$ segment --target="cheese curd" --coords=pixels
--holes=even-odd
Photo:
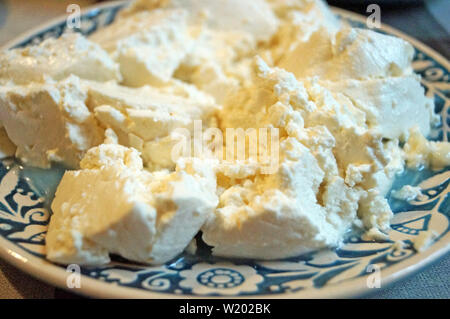
[[[416,169],[424,166],[431,167],[438,170],[442,169],[450,165],[450,143],[446,142],[435,142],[426,140],[417,126],[411,127],[411,135],[404,147],[404,154],[408,166]]]
[[[121,81],[121,76],[119,70],[119,65],[103,50],[96,44],[77,33],[64,34],[58,39],[49,38],[36,46],[28,46],[24,48],[4,51],[0,56],[0,84],[11,82],[15,84],[22,85],[34,82],[44,82],[49,79],[58,81],[73,75],[86,79],[98,81]]]
[[[348,188],[340,177],[328,182],[321,199],[322,203],[318,203],[319,188],[324,178],[324,174],[315,158],[307,148],[294,138],[286,138],[280,145],[281,156],[280,165],[276,174],[267,175],[255,174],[228,188],[220,195],[218,208],[202,228],[204,241],[213,248],[213,253],[220,256],[266,259],[273,259],[291,257],[312,249],[330,246],[337,246],[356,216],[358,192]]]
[[[413,47],[404,40],[372,31],[350,27],[338,19],[322,0],[235,0],[219,1],[197,0],[137,0],[120,12],[112,24],[91,34],[88,39],[78,34],[67,34],[56,40],[49,39],[36,46],[4,51],[0,56],[0,157],[14,155],[26,165],[48,167],[57,161],[71,168],[63,176],[51,206],[53,212],[46,239],[47,259],[62,264],[100,265],[110,262],[112,253],[136,262],[155,264],[168,262],[185,250],[195,253],[195,238],[210,246],[212,255],[227,257],[273,259],[292,257],[316,249],[340,246],[349,230],[355,228],[362,232],[364,240],[387,240],[393,214],[386,198],[394,179],[405,167],[442,169],[450,165],[450,147],[448,142],[427,141],[426,137],[437,122],[433,101],[426,96],[419,77],[412,70]],[[415,244],[420,251],[433,237],[429,234]]]
[[[233,256],[269,259],[293,256],[311,249],[329,246],[338,246],[343,239],[343,235],[358,218],[367,229],[375,228],[384,231],[388,230],[392,212],[383,196],[389,188],[385,183],[390,183],[395,173],[402,169],[402,162],[390,163],[398,159],[390,153],[392,144],[383,145],[381,136],[372,131],[364,125],[364,114],[347,100],[341,104],[325,89],[315,83],[304,85],[296,80],[292,74],[278,68],[270,68],[262,59],[256,59],[254,66],[254,83],[236,93],[226,101],[220,115],[223,130],[227,127],[277,127],[281,132],[279,167],[274,174],[247,176],[241,185],[232,185],[219,198],[219,207],[203,228],[203,240],[213,247],[213,253],[223,256]]]
[[[308,40],[301,42],[290,52],[281,58],[278,66],[294,73],[296,77],[318,76],[324,79],[335,81],[347,79],[355,79],[378,78],[412,73],[411,61],[414,53],[413,47],[407,42],[399,38],[374,32],[370,30],[351,28],[346,27],[330,37],[329,32],[321,28],[310,36]],[[314,53],[314,57],[310,59],[298,59],[307,52]]]
[[[100,144],[103,138],[103,131],[86,105],[87,92],[78,78],[73,75],[57,84],[47,83],[34,83],[27,85],[4,86],[0,88],[0,115],[8,136],[17,147],[16,154],[25,164],[44,168],[50,166],[52,162],[59,162],[71,167],[77,167],[85,151],[96,145]]]
[[[185,87],[181,87],[179,91],[173,90],[169,93],[152,87],[144,87],[140,89],[129,88],[110,83],[89,83],[89,95],[88,104],[94,112],[96,118],[102,125],[113,129],[117,135],[120,143],[134,148],[140,151],[146,167],[153,170],[166,168],[173,169],[177,158],[172,158],[172,149],[178,142],[180,138],[178,131],[184,128],[191,137],[194,127],[194,121],[201,121],[206,128],[214,125],[214,113],[218,108],[213,99],[209,96],[198,91],[194,88],[189,88],[185,91]]]
[[[424,95],[424,89],[420,84],[420,79],[415,75],[406,75],[408,76],[390,77],[380,79],[356,80],[348,80],[336,82],[326,81],[320,83],[334,92],[338,92],[344,95],[352,101],[355,107],[361,109],[365,114],[368,127],[378,130],[384,138],[406,141],[409,135],[409,130],[412,126],[417,125],[421,133],[426,136],[430,133],[430,123],[433,121],[434,109],[433,101]]]
[[[278,20],[267,2],[263,0],[249,0],[245,1],[235,0],[220,1],[198,0],[175,0],[169,1],[161,0],[137,0],[130,7],[124,11],[124,15],[148,9],[153,10],[156,8],[182,8],[188,11],[191,24],[205,23],[207,27],[216,30],[234,30],[240,32],[248,33],[258,41],[268,41],[273,33],[277,32]],[[251,12],[251,18],[248,17]]]
[[[111,25],[94,34],[91,38],[107,50],[111,52],[119,64],[124,84],[128,86],[137,87],[148,84],[158,86],[166,85],[171,79],[173,74],[192,45],[192,39],[195,35],[190,33],[187,27],[187,11],[179,9],[171,10],[157,10],[140,12],[132,16],[118,19]]]
[[[183,251],[198,231],[217,204],[216,195],[211,190],[206,188],[199,175],[193,176],[183,171],[178,171],[171,173],[153,173],[143,170],[142,161],[137,150],[114,144],[103,144],[88,151],[81,162],[81,171],[67,171],[61,181],[52,204],[53,214],[46,241],[47,257],[54,262],[63,263],[97,264],[109,262],[109,253],[115,253],[133,261],[154,264],[159,264],[170,260]]]
[[[293,50],[301,43],[309,39],[311,35],[320,29],[330,36],[338,32],[343,23],[333,14],[323,0],[268,0],[275,14],[280,18],[280,25],[272,40],[274,44],[269,48],[270,56],[270,60],[274,63],[278,63],[280,59]],[[319,50],[315,50],[314,54],[307,57],[310,59],[320,56]]]

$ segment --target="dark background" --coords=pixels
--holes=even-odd
[[[434,49],[450,60],[450,0],[400,0],[382,1],[370,0],[366,1],[348,0],[328,0],[327,2],[331,5],[361,14],[367,16],[366,9],[368,5],[374,3],[379,5],[381,9],[381,22],[397,29],[413,37]]]

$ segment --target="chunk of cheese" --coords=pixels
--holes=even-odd
[[[103,136],[103,131],[86,105],[87,93],[79,79],[74,75],[57,84],[43,83],[35,83],[28,86],[6,86],[0,88],[0,114],[6,131],[10,139],[17,147],[16,156],[20,158],[25,164],[40,167],[49,167],[52,162],[60,162],[70,167],[78,167],[80,160],[86,151],[92,147],[101,143]]]
[[[187,18],[187,12],[181,9],[169,10],[156,9],[152,11],[143,11],[132,16],[119,19],[109,26],[94,34],[91,38],[111,53],[119,63],[124,85],[136,87],[142,86],[147,84],[159,86],[167,84],[172,78],[173,73],[192,46],[193,37],[189,32],[186,22]]]
[[[347,79],[362,79],[406,75],[412,72],[411,63],[414,52],[413,47],[407,42],[399,38],[378,33],[369,30],[350,28],[345,28],[337,33],[335,37],[330,37],[328,32],[320,29],[311,36],[307,41],[299,42],[296,48],[281,58],[277,66],[294,73],[297,78],[318,76],[320,79],[335,81]],[[301,56],[313,56],[304,60]]]
[[[153,174],[143,170],[142,162],[136,150],[113,144],[103,144],[90,150],[83,159],[80,171],[67,171],[58,187],[52,206],[54,214],[51,220],[46,241],[47,256],[50,260],[64,264],[78,262],[85,264],[100,264],[108,262],[108,253],[114,253],[133,261],[154,264],[160,264],[168,261],[183,251],[201,227],[207,217],[215,207],[217,200],[214,193],[204,187],[198,175],[192,176],[183,171]]]
[[[77,33],[66,33],[57,39],[51,38],[47,39],[38,45],[4,51],[0,55],[0,83],[11,82],[19,85],[26,84],[33,82],[44,82],[50,79],[57,80],[65,79],[71,75],[75,75],[81,78],[98,81],[120,81],[121,77],[118,64],[99,46]]]

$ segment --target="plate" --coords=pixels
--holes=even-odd
[[[50,215],[48,204],[63,170],[56,168],[45,170],[23,168],[13,157],[0,161],[0,256],[12,264],[37,278],[64,289],[76,286],[70,291],[89,296],[113,298],[183,298],[207,297],[308,298],[352,297],[369,291],[379,284],[383,287],[418,270],[450,251],[450,195],[450,167],[440,171],[407,171],[395,180],[391,191],[408,184],[421,186],[425,196],[418,201],[398,201],[388,195],[389,202],[395,214],[389,241],[376,243],[364,241],[356,234],[349,236],[341,248],[316,251],[293,258],[276,261],[257,261],[214,258],[205,254],[197,256],[185,254],[162,266],[152,267],[135,264],[117,258],[110,264],[100,267],[65,267],[54,265],[44,259],[45,235]],[[413,65],[416,72],[421,74],[428,96],[434,98],[436,110],[442,117],[442,124],[433,130],[430,139],[448,141],[450,137],[450,103],[449,62],[431,49],[391,28],[384,26],[377,31],[402,37],[414,44],[416,52]],[[82,12],[81,26],[78,32],[89,34],[113,21],[118,11],[124,6],[124,2],[112,2],[93,7]],[[31,31],[8,44],[6,48],[20,47],[39,43],[47,38],[60,36],[66,29],[65,18],[60,18]],[[428,249],[420,253],[413,249],[412,242],[420,233],[431,229],[438,235]],[[357,27],[365,27],[365,18],[339,9],[332,9],[344,20]]]

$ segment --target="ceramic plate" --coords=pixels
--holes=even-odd
[[[166,264],[158,267],[149,267],[135,264],[119,259],[104,267],[81,267],[81,287],[71,291],[94,297],[159,298],[221,296],[233,297],[308,298],[356,296],[368,291],[381,278],[382,287],[421,268],[448,252],[450,247],[449,217],[450,213],[449,196],[450,168],[440,171],[408,171],[396,178],[392,190],[398,189],[405,184],[418,185],[423,189],[424,197],[419,201],[397,201],[389,195],[389,202],[395,214],[389,241],[377,243],[364,241],[357,235],[350,236],[343,247],[333,250],[323,250],[280,261],[266,261],[232,260],[213,258],[206,253],[196,256],[185,254]],[[67,289],[68,269],[47,262],[44,257],[45,236],[50,214],[48,203],[62,173],[61,169],[42,170],[22,168],[12,157],[0,162],[0,256],[25,272],[53,285]],[[434,98],[436,110],[442,117],[442,124],[433,130],[430,139],[448,141],[450,136],[449,63],[443,57],[421,44],[388,27],[377,31],[404,37],[415,46],[414,68],[422,77],[428,96]],[[83,12],[80,33],[88,34],[110,23],[124,4],[120,2],[115,2],[93,7]],[[19,47],[38,43],[49,37],[59,37],[66,29],[65,17],[33,30],[9,44],[6,48]],[[425,252],[417,253],[412,246],[412,242],[422,231],[434,230],[438,236]],[[365,27],[365,18],[338,9],[334,12],[354,26]],[[396,245],[395,241],[403,241],[404,245]]]

